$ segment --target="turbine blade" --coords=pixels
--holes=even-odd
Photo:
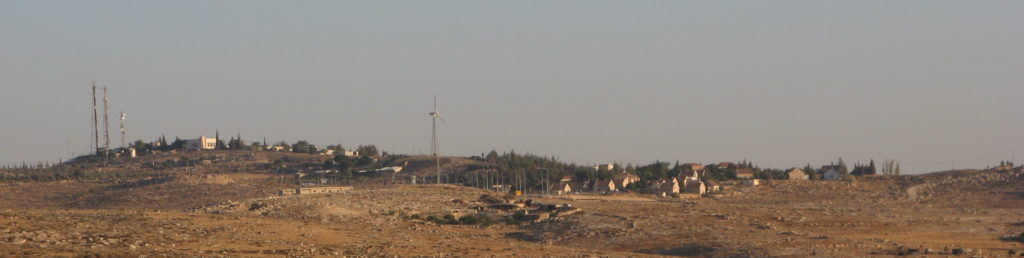
[[[446,124],[445,120],[439,115],[441,114],[437,114],[436,116],[441,122]]]

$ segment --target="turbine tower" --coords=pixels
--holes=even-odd
[[[437,173],[438,177],[436,182],[441,185],[441,178],[442,178],[439,159],[439,154],[437,140],[437,121],[440,120],[443,124],[444,121],[441,116],[437,109],[436,94],[434,97],[434,110],[428,114],[432,117],[432,131],[431,148],[432,154],[435,158]]]

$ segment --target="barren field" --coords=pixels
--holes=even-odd
[[[679,199],[640,195],[525,196],[535,204],[569,204],[579,211],[534,222],[510,223],[502,220],[490,225],[442,225],[425,217],[483,212],[499,217],[510,217],[516,209],[490,209],[485,196],[498,196],[493,192],[469,187],[438,185],[387,185],[359,186],[343,193],[277,196],[275,191],[290,186],[277,183],[271,175],[238,173],[100,182],[5,183],[0,188],[0,255],[23,256],[53,255],[258,256],[386,256],[482,256],[486,255],[627,256],[682,256],[747,257],[800,256],[851,257],[906,254],[952,255],[961,251],[976,256],[1006,256],[1024,251],[1020,235],[1024,230],[1024,175],[1020,172],[964,171],[895,178],[871,177],[849,182],[804,181],[770,181],[758,187],[735,187],[718,194],[695,199]]]

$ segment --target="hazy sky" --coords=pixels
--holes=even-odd
[[[291,141],[305,139],[316,144],[375,144],[387,152],[425,152],[429,148],[431,96],[437,93],[445,123],[440,128],[442,153],[468,156],[495,149],[537,153],[579,163],[675,161],[715,162],[748,159],[764,167],[819,165],[843,156],[847,163],[892,158],[902,162],[905,174],[961,167],[985,167],[1024,152],[1024,1],[587,1],[142,1],[6,1],[0,4],[0,147],[0,163],[64,159],[91,149],[91,79],[110,88],[112,146],[119,146],[117,112],[127,112],[128,138],[152,140],[165,133],[169,138],[241,134],[245,140]]]

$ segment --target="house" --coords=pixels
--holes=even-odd
[[[839,180],[843,179],[843,173],[833,167],[829,167],[829,168],[820,172],[822,175],[822,179],[825,180]]]
[[[603,164],[594,167],[595,170],[601,170],[610,171],[614,169],[616,165],[612,164]]]
[[[710,192],[714,191],[718,191],[722,189],[721,187],[716,181],[712,180],[704,180],[706,191]]]
[[[320,155],[334,155],[334,150],[332,149],[325,149],[320,151]]]
[[[736,171],[736,177],[746,179],[753,178],[754,174],[752,169],[748,168],[737,168]]]
[[[705,185],[702,181],[698,180],[688,180],[686,181],[685,182],[685,192],[687,193],[698,194],[702,194],[706,193],[707,189]]]
[[[756,186],[760,185],[760,179],[748,179],[742,181],[743,185],[750,186]]]
[[[194,139],[189,139],[185,140],[185,146],[187,150],[211,150],[215,149],[217,145],[217,141],[215,138],[211,138],[203,136],[198,137],[200,138]]]
[[[604,193],[617,191],[617,188],[614,181],[612,180],[602,180],[597,182],[594,186],[594,191]]]
[[[703,177],[701,172],[690,170],[684,170],[679,173],[678,178],[682,180],[692,179],[697,180],[701,179]]]
[[[734,163],[730,162],[721,162],[716,166],[721,169],[728,168],[732,168],[736,167]]]
[[[564,183],[560,183],[552,188],[550,192],[555,194],[560,195],[568,194],[572,192],[572,187],[569,183],[563,182]]]
[[[276,146],[266,146],[266,150],[271,151],[277,151],[279,152],[288,150],[286,146],[278,145],[274,145]]]
[[[618,176],[614,179],[613,180],[616,186],[620,188],[624,188],[633,183],[641,181],[640,177],[634,174],[630,173],[623,172],[620,176]]]
[[[672,180],[661,184],[658,189],[658,193],[662,196],[664,196],[676,194],[680,193],[680,187],[677,181],[673,180]]]
[[[794,168],[786,172],[789,180],[808,180],[809,176],[802,170],[797,168]]]

